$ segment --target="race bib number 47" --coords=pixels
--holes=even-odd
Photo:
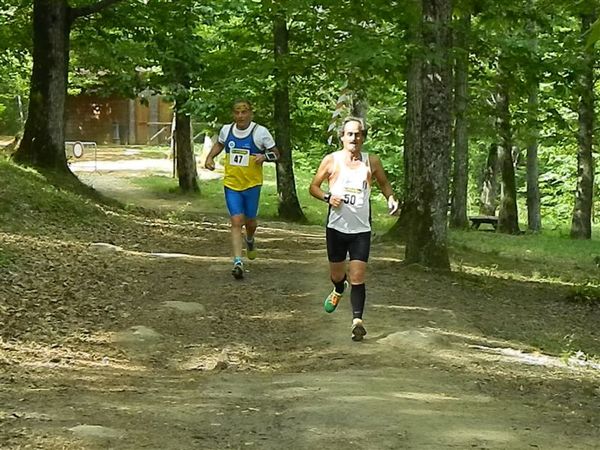
[[[250,150],[246,149],[232,148],[229,153],[229,164],[233,166],[242,166],[247,167],[249,164],[250,154]]]

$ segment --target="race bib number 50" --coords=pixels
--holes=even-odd
[[[343,198],[344,203],[349,205],[358,207],[362,207],[364,202],[364,194],[362,189],[358,188],[349,187],[347,186],[344,191]]]
[[[230,161],[229,159],[229,164],[233,166],[242,166],[247,167],[249,164],[250,154],[250,150],[246,149],[232,148],[229,154]]]

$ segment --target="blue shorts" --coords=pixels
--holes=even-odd
[[[224,186],[226,204],[229,211],[230,216],[243,215],[248,219],[253,219],[257,217],[258,207],[261,188],[261,185],[260,185],[241,191],[237,191]]]

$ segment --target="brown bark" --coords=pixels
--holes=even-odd
[[[515,174],[512,153],[512,134],[509,107],[509,98],[508,79],[504,76],[504,72],[501,68],[500,73],[501,75],[496,96],[496,106],[497,112],[496,123],[497,131],[499,135],[498,156],[498,161],[501,174],[501,197],[497,231],[501,233],[515,234],[519,233],[517,204],[516,201],[516,191]]]
[[[275,57],[275,71],[276,86],[274,94],[275,136],[280,156],[277,167],[278,213],[280,217],[287,220],[302,222],[306,220],[298,199],[293,168],[293,161],[291,145],[289,93],[289,72],[287,68],[287,58],[289,54],[287,25],[284,14],[277,14],[274,19],[273,30]]]
[[[51,169],[70,174],[66,157],[64,141],[64,126],[65,102],[67,90],[67,77],[69,61],[69,35],[71,27],[70,10],[66,1],[34,0],[33,19],[33,68],[31,77],[28,114],[21,143],[13,157],[16,162],[44,169]]]
[[[76,8],[72,8],[71,13],[71,17],[74,21],[76,18],[91,15],[96,13],[122,0],[99,0],[98,2],[88,5]]]
[[[539,130],[538,116],[539,114],[539,102],[538,98],[539,90],[539,64],[534,64],[529,77],[529,91],[527,107],[527,123],[528,127],[527,136],[527,203],[528,229],[533,232],[538,232],[542,230],[541,211],[541,200],[539,184],[539,169],[538,152]],[[534,21],[528,21],[528,31],[532,37],[531,41],[531,45],[534,50],[534,57],[538,50],[538,30]],[[530,0],[528,6],[533,6],[533,1]]]
[[[583,50],[577,81],[577,90],[579,98],[579,106],[578,117],[579,125],[577,163],[577,182],[570,236],[575,239],[591,239],[592,233],[591,223],[593,199],[594,165],[592,150],[593,145],[594,111],[594,66],[595,60],[594,47],[592,46]],[[595,14],[584,14],[582,18],[582,30],[588,30],[595,18]]]
[[[70,43],[70,32],[73,22],[76,18],[95,13],[121,0],[103,0],[82,8],[70,8],[67,0],[33,0],[33,66],[30,85],[28,116],[24,129],[23,138],[19,147],[13,157],[16,162],[42,169],[51,169],[68,175],[72,174],[67,164],[64,141],[65,113],[65,103],[67,91]]]
[[[446,269],[450,268],[447,244],[448,178],[450,154],[451,130],[451,93],[450,32],[451,0],[422,0],[423,30],[423,42],[426,49],[421,76],[422,95],[420,132],[421,142],[413,157],[417,162],[411,166],[419,171],[411,173],[410,190],[407,196],[408,203],[412,211],[406,248],[406,262],[422,264],[431,267]]]
[[[468,126],[466,114],[468,102],[468,71],[469,57],[467,34],[470,27],[470,15],[467,14],[459,20],[455,43],[455,50],[457,54],[455,61],[455,84],[454,107],[455,114],[454,135],[454,148],[453,169],[450,226],[454,228],[468,228],[467,205],[468,173],[469,166],[468,149]]]
[[[175,135],[176,160],[177,174],[179,187],[182,192],[199,192],[196,162],[192,144],[191,127],[191,119],[188,113],[179,111],[176,106]]]
[[[538,149],[538,138],[539,134],[537,121],[538,107],[538,86],[536,81],[530,88],[530,92],[528,100],[529,130],[529,141],[527,145],[527,200],[528,222],[528,228],[530,231],[537,232],[541,231],[542,225],[541,220],[539,178]]]

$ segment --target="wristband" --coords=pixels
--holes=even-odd
[[[264,153],[266,161],[273,162],[277,161],[277,155],[275,152],[269,151]]]
[[[330,198],[331,198],[331,194],[330,193],[326,193],[325,195],[324,193],[323,201],[329,204]]]

